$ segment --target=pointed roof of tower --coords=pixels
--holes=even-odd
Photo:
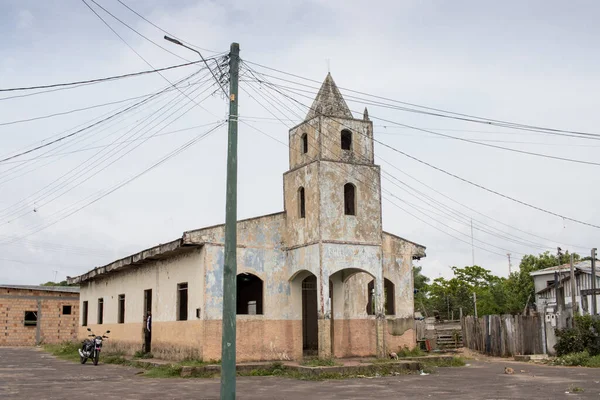
[[[305,119],[308,120],[320,115],[349,118],[353,118],[352,114],[342,96],[330,73],[328,73]]]

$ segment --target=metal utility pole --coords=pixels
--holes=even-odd
[[[223,288],[221,380],[220,400],[235,400],[236,396],[236,289],[237,263],[236,257],[237,243],[237,164],[238,100],[239,60],[239,43],[231,43],[229,65],[230,71],[228,134],[226,197],[225,236],[224,253]],[[200,52],[184,44],[179,40],[165,36],[166,40],[188,49],[197,53],[205,64],[223,91],[227,95],[225,90]]]
[[[474,267],[475,263],[475,259],[474,242],[473,227],[473,223],[471,218],[471,235],[472,253],[472,264]]]
[[[507,253],[508,261],[509,272],[509,276],[511,275],[512,271],[511,257],[511,253]]]
[[[228,134],[227,171],[226,204],[225,242],[224,253],[222,336],[221,400],[235,400],[236,396],[236,287],[237,265],[236,255],[237,241],[237,165],[238,101],[239,55],[239,43],[232,43],[230,49],[230,57],[229,61],[230,73],[229,121]]]
[[[572,252],[570,255],[570,269],[571,291],[571,306],[573,318],[577,313],[577,311],[578,305],[576,299],[576,285],[574,267],[574,258]]]
[[[477,307],[477,303],[476,294],[477,293],[473,292],[474,309],[474,314],[475,318],[478,318]]]
[[[592,315],[596,315],[597,313],[597,309],[596,278],[596,253],[597,249],[593,248],[591,251],[591,265],[592,283],[591,281],[592,287]]]

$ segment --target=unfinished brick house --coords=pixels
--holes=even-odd
[[[354,118],[332,78],[328,74],[304,122],[289,131],[289,169],[283,176],[284,211],[238,222],[237,337],[237,356],[239,361],[289,359],[298,359],[308,354],[324,357],[338,357],[382,355],[403,345],[415,346],[412,261],[425,256],[425,247],[382,231],[380,167],[374,164],[373,125],[366,112],[359,120]],[[111,345],[132,353],[143,348],[159,356],[174,358],[193,357],[219,360],[221,351],[222,281],[224,258],[224,225],[186,231],[181,237],[69,279],[81,285],[81,335],[85,334],[85,324],[96,330],[111,329]],[[146,314],[152,314],[151,335],[144,335]]]
[[[79,287],[44,286],[0,285],[0,346],[30,346],[76,340],[78,336],[79,314]]]

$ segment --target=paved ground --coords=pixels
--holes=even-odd
[[[510,362],[486,361],[473,361],[469,366],[461,368],[441,368],[437,374],[426,376],[413,375],[366,379],[340,380],[318,382],[293,380],[273,377],[248,377],[238,378],[238,399],[395,399],[399,398],[422,399],[545,399],[576,398],[600,398],[600,369],[550,367]],[[39,350],[28,348],[0,348],[0,399],[149,399],[218,399],[219,381],[215,379],[150,379],[136,375],[136,369],[112,365],[82,365],[57,359]],[[514,375],[503,374],[503,366],[511,366],[516,370]],[[570,386],[585,389],[582,393],[566,394]]]

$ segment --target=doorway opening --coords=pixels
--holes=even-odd
[[[318,356],[318,309],[317,282],[316,276],[312,275],[302,280],[302,318],[303,340],[303,352],[304,356]]]
[[[143,351],[146,353],[150,353],[151,351],[152,315],[151,316],[152,308],[152,289],[144,290],[144,314],[143,318],[144,322],[144,336]]]

